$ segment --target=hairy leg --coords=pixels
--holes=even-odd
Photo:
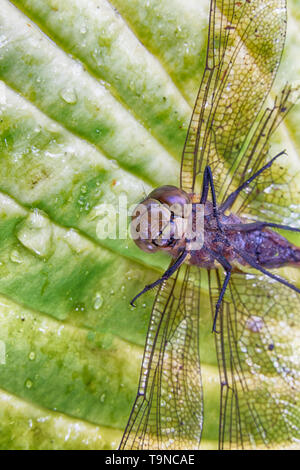
[[[213,323],[212,332],[220,333],[216,330],[216,324],[218,316],[221,306],[226,290],[227,287],[230,280],[232,268],[231,264],[219,253],[209,249],[207,249],[211,255],[213,255],[216,260],[222,265],[226,272],[225,277],[215,308],[215,311]]]
[[[151,284],[150,285],[146,285],[144,289],[135,296],[130,303],[133,307],[137,306],[134,304],[135,300],[148,291],[152,289],[166,280],[171,277],[174,272],[178,269],[185,260],[188,255],[188,251],[184,251],[176,260],[167,270],[163,275],[163,276]]]
[[[210,167],[206,166],[203,177],[202,193],[200,201],[200,204],[205,204],[207,200],[209,187],[210,185],[212,198],[213,208],[213,213],[217,221],[217,224],[220,231],[223,232],[219,219],[217,207],[217,203],[214,185],[212,172]]]
[[[286,154],[286,151],[283,151],[279,153],[274,157],[265,165],[261,168],[247,180],[238,187],[234,192],[230,194],[223,204],[220,206],[220,210],[223,212],[231,207],[242,190],[243,190],[265,170],[271,167],[275,160],[284,154]]]
[[[289,288],[300,294],[300,289],[295,286],[284,279],[272,273],[261,266],[259,265],[255,259],[243,250],[238,249],[234,246],[232,246],[235,253],[239,255],[242,258],[251,266],[264,274],[269,277],[275,280]]]
[[[226,225],[223,227],[225,231],[249,231],[260,230],[266,227],[275,228],[290,231],[296,232],[300,232],[300,229],[293,227],[288,226],[274,223],[264,222],[257,221],[257,222],[242,224],[244,223],[236,224],[230,224]]]

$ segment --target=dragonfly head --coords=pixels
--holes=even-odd
[[[153,253],[159,250],[171,251],[183,241],[184,234],[192,208],[191,201],[189,195],[182,190],[174,186],[163,186],[151,192],[135,209],[132,216],[131,227],[131,235],[136,244],[144,251]]]

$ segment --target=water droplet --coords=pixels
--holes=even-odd
[[[25,383],[25,387],[28,389],[31,389],[33,384],[32,380],[28,379],[27,379]]]
[[[13,249],[10,255],[10,259],[12,262],[20,264],[23,263],[23,260],[21,255],[18,250],[15,249],[14,251]]]
[[[68,87],[67,88],[63,88],[59,93],[60,97],[67,103],[70,104],[74,104],[77,102],[77,98],[76,91],[75,92],[74,88]]]
[[[83,303],[80,302],[78,303],[74,306],[74,310],[77,312],[83,312],[85,311],[85,307]]]
[[[102,295],[98,292],[97,292],[95,297],[93,307],[95,310],[99,310],[101,307],[103,303],[103,299]]]
[[[46,257],[50,255],[52,248],[52,226],[50,220],[45,216],[39,210],[35,209],[23,222],[18,228],[17,237],[22,244],[24,246],[35,254],[42,257]]]
[[[66,234],[64,235],[64,239],[73,252],[77,254],[79,254],[83,252],[88,245],[83,243],[82,239],[78,233],[73,228],[69,230],[68,230]]]
[[[143,279],[143,272],[137,269],[135,270],[130,270],[124,274],[127,280],[132,280]]]
[[[28,356],[31,361],[35,360],[36,355],[35,354],[33,351],[29,353],[29,356]]]
[[[95,192],[94,194],[96,198],[98,198],[102,195],[102,191],[99,187]]]

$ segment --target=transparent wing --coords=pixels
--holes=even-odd
[[[218,319],[218,330],[222,333],[215,335],[220,373],[221,387],[220,449],[287,448],[299,448],[300,442],[300,319],[300,296],[286,287],[260,274],[239,274],[235,273],[232,277],[223,307],[223,310]],[[219,271],[209,272],[212,314],[222,281],[222,275]]]
[[[252,220],[262,220],[292,226],[300,229],[300,205],[299,170],[294,171],[293,167],[281,166],[279,161],[278,161],[250,186],[247,192],[242,195],[239,206],[235,212]],[[279,158],[282,162],[284,156]]]
[[[153,307],[147,337],[140,377],[138,393],[124,434],[119,449],[198,449],[200,442],[202,427],[202,391],[199,356],[198,340],[199,330],[199,307],[200,269],[184,264],[173,276],[160,287]],[[182,282],[177,278],[182,277]]]
[[[208,44],[206,66],[190,124],[182,157],[181,178],[181,187],[188,192],[198,192],[201,181],[196,181],[202,173],[206,165],[210,165],[213,172],[217,195],[221,194],[228,185],[228,179],[240,164],[250,131],[269,92],[280,62],[285,38],[286,26],[286,0],[211,0]],[[243,167],[238,171],[243,172]]]
[[[294,169],[290,161],[288,166],[285,161],[288,156],[284,155],[266,170],[242,192],[233,209],[235,213],[250,218],[300,227],[300,202],[299,171]],[[276,99],[272,108],[267,108],[259,121],[244,153],[243,161],[231,178],[231,182],[224,193],[222,203],[233,189],[232,185],[234,180],[240,185],[275,155],[270,155],[270,138],[281,122],[294,105],[299,96],[299,87],[294,87],[287,85]]]

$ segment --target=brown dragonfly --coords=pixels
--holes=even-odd
[[[146,251],[166,250],[172,257],[171,265],[162,277],[139,293],[133,301],[153,287],[159,286],[150,319],[137,396],[119,449],[199,449],[203,424],[203,398],[199,352],[199,318],[208,308],[211,312],[220,378],[219,449],[300,447],[299,377],[300,350],[296,338],[300,322],[300,289],[277,270],[284,266],[300,266],[300,250],[275,230],[300,231],[300,229],[280,224],[280,214],[275,212],[282,198],[290,203],[285,209],[285,220],[293,217],[300,201],[300,190],[279,163],[286,152],[270,156],[269,138],[291,108],[294,90],[287,84],[270,108],[262,109],[271,87],[280,62],[286,34],[286,0],[211,0],[206,65],[188,131],[182,157],[180,189],[168,186],[154,190],[142,203],[146,210],[162,205],[170,214],[168,237],[161,225],[156,227],[156,237],[152,231],[135,242]],[[190,240],[186,234],[179,238],[174,236],[178,220],[184,218],[170,209],[174,202],[180,207],[191,202],[192,221],[197,204],[204,206],[204,245],[199,249],[190,248]],[[208,289],[208,303],[203,292]]]

